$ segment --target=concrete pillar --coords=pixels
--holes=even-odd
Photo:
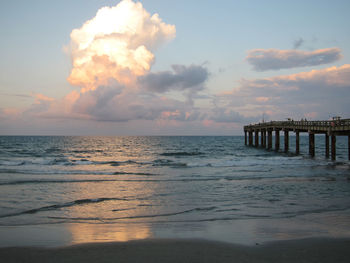
[[[331,158],[332,160],[336,160],[336,137],[335,135],[331,135]]]
[[[269,151],[272,147],[272,130],[268,130],[268,145],[267,149],[269,149]]]
[[[325,134],[325,157],[328,158],[329,158],[329,135],[327,134]]]
[[[314,133],[310,132],[309,133],[309,155],[312,157],[316,156],[315,155],[315,137]]]
[[[289,148],[289,134],[288,130],[285,130],[284,133],[284,151],[287,152],[288,152]]]
[[[261,139],[260,137],[261,141],[261,143],[260,144],[262,148],[264,145],[264,135],[263,137],[264,130],[261,130]]]
[[[257,130],[255,130],[255,147],[258,147],[259,145],[259,131]]]
[[[299,131],[296,131],[296,154],[298,155],[300,153],[299,140]]]
[[[279,151],[280,145],[280,141],[279,130],[276,130],[275,133],[275,150],[278,151]]]
[[[252,146],[253,144],[253,133],[250,129],[249,134],[249,146]]]
[[[247,145],[247,131],[244,131],[245,137],[245,145]]]

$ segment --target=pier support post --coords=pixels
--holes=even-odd
[[[284,133],[284,151],[287,152],[288,152],[289,148],[289,134],[288,130],[285,130]]]
[[[261,141],[260,139],[261,143],[260,144],[262,148],[264,145],[264,136],[263,135],[264,131],[262,129],[261,131],[261,139],[260,137]]]
[[[262,147],[265,148],[266,148],[266,130],[264,130],[262,131],[262,135],[263,141],[262,139],[263,142]]]
[[[249,146],[252,146],[253,142],[253,132],[251,131],[249,131]]]
[[[267,149],[269,149],[269,151],[272,147],[272,130],[268,130],[268,144]]]
[[[276,129],[275,132],[275,151],[279,151],[280,145],[280,137],[279,130]]]
[[[255,147],[258,147],[259,145],[259,131],[257,130],[255,130]]]
[[[314,133],[310,132],[309,133],[309,155],[312,157],[316,156],[315,155],[315,137]]]
[[[332,160],[336,160],[336,137],[335,135],[331,135],[331,158]]]
[[[299,131],[296,131],[296,153],[298,156],[300,152],[299,141]]]
[[[329,158],[329,135],[327,134],[325,134],[325,157],[328,158]]]
[[[348,158],[350,161],[350,135],[348,135]]]
[[[245,139],[245,145],[247,145],[247,131],[244,131]]]

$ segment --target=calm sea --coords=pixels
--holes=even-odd
[[[55,137],[55,136],[0,136],[0,228],[8,234],[9,229],[39,226],[64,226],[69,233],[68,242],[109,241],[168,236],[221,239],[237,241],[239,229],[259,220],[271,228],[270,231],[286,235],[286,229],[280,231],[271,230],[278,222],[297,222],[293,233],[300,231],[308,236],[299,223],[312,224],[319,229],[309,235],[336,235],[340,233],[350,235],[350,162],[348,161],[347,138],[337,137],[337,162],[324,159],[324,137],[316,136],[316,158],[308,158],[308,137],[301,137],[301,155],[293,155],[293,137],[291,137],[290,154],[277,153],[244,146],[244,137]],[[250,226],[251,236],[260,234]]]

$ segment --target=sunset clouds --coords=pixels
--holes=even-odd
[[[176,30],[174,25],[165,24],[157,14],[151,15],[144,9],[141,3],[135,3],[130,0],[124,0],[113,7],[104,7],[99,10],[95,17],[85,22],[82,27],[72,31],[70,49],[72,60],[72,70],[68,80],[72,85],[80,87],[80,91],[73,91],[60,100],[48,100],[42,95],[27,113],[34,113],[38,116],[50,118],[80,119],[104,122],[125,122],[139,120],[145,120],[150,121],[162,119],[181,121],[195,120],[198,115],[193,107],[190,97],[199,91],[204,89],[209,73],[205,67],[197,65],[173,65],[171,71],[149,72],[156,56],[152,53],[161,45],[174,38]],[[176,91],[184,94],[185,99],[173,98],[163,94],[169,91]]]
[[[74,126],[74,134],[121,134],[156,135],[169,134],[241,134],[243,125],[262,120],[282,120],[286,118],[328,119],[333,116],[350,117],[349,99],[350,95],[350,71],[348,26],[350,22],[345,2],[327,5],[314,1],[303,3],[303,10],[297,3],[287,4],[280,2],[272,4],[259,1],[224,1],[219,4],[211,1],[205,1],[199,5],[194,1],[153,1],[119,0],[104,8],[99,1],[76,0],[69,3],[65,1],[56,1],[57,14],[66,13],[64,21],[53,11],[51,3],[45,10],[39,5],[18,6],[22,13],[31,17],[19,16],[7,1],[2,7],[7,23],[0,23],[0,27],[6,36],[0,44],[1,59],[0,90],[0,133],[11,134],[11,130],[29,129],[34,132],[48,130],[50,134],[70,134]],[[252,2],[258,12],[251,12]]]
[[[75,29],[71,32],[71,43],[70,48],[73,67],[70,75],[67,80],[73,85],[81,87],[83,91],[94,89],[99,85],[107,85],[110,78],[117,80],[120,83],[129,84],[134,80],[135,76],[140,76],[146,74],[150,69],[154,61],[154,55],[152,52],[160,45],[174,38],[176,33],[175,26],[164,23],[160,18],[158,14],[151,15],[145,10],[140,2],[136,3],[130,0],[124,0],[114,7],[104,7],[99,10],[95,17],[85,22],[81,28]]]
[[[339,67],[333,67],[317,70],[312,70],[289,75],[285,75],[259,79],[242,79],[238,87],[223,95],[218,95],[223,103],[229,108],[234,108],[247,116],[253,114],[253,112],[268,113],[276,119],[280,119],[284,116],[292,117],[297,116],[312,116],[308,113],[312,112],[314,117],[328,119],[330,114],[340,114],[348,111],[348,100],[350,96],[350,65],[346,64]]]
[[[340,48],[327,48],[313,51],[289,50],[267,49],[258,49],[250,50],[247,55],[246,60],[252,65],[254,70],[257,71],[278,70],[283,69],[301,67],[322,65],[323,64],[327,64],[338,60],[342,57]],[[295,48],[299,47],[303,42],[299,41],[294,44]]]

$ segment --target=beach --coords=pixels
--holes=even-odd
[[[257,244],[254,246],[244,246],[210,241],[198,240],[164,239],[155,239],[153,240],[144,240],[124,242],[84,244],[65,247],[51,248],[0,248],[0,257],[2,262],[82,262],[86,263],[95,262],[105,263],[110,262],[130,263],[135,262],[162,262],[166,263],[179,262],[317,262],[321,263],[332,262],[348,262],[350,255],[350,239],[311,239],[287,241],[283,241],[265,244]]]
[[[90,137],[30,136],[1,136],[0,143],[2,149],[0,155],[0,262],[7,262],[339,262],[347,262],[350,234],[349,222],[350,206],[349,162],[347,158],[347,141],[338,139],[338,162],[327,160],[322,156],[324,143],[323,137],[317,137],[316,158],[308,158],[308,142],[306,137],[300,137],[300,155],[287,154],[246,147],[242,136],[174,137],[131,136],[121,137],[94,136]]]

